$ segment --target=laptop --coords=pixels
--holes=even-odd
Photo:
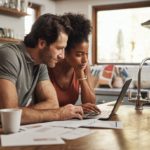
[[[97,114],[94,112],[91,113],[91,112],[84,114],[83,119],[94,119],[105,120],[109,120],[113,115],[117,113],[117,109],[118,110],[120,105],[122,104],[123,100],[123,99],[125,96],[128,88],[132,80],[133,79],[129,79],[127,80],[126,80],[117,99],[112,109],[113,110],[101,110],[101,113],[99,114]]]

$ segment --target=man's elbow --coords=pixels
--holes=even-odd
[[[48,104],[49,109],[55,109],[59,108],[59,103],[57,101],[53,102],[51,100]]]

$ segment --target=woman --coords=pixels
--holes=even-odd
[[[91,26],[90,21],[80,14],[75,14],[69,13],[62,16],[63,17],[68,17],[70,21],[72,29],[71,33],[70,33],[69,37],[65,51],[65,59],[58,63],[55,68],[49,69],[49,72],[50,78],[56,90],[59,102],[59,105],[62,106],[66,105],[70,103],[75,104],[78,98],[79,94],[79,86],[81,90],[81,97],[82,105],[84,112],[94,111],[95,112],[100,112],[100,110],[95,106],[96,100],[92,84],[92,80],[90,71],[90,67],[88,61],[88,49],[89,45],[88,41],[88,37],[91,31]]]

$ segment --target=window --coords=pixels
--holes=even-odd
[[[93,63],[117,63],[121,64],[128,63],[132,64],[141,62],[141,60],[148,56],[150,56],[150,30],[142,26],[141,24],[146,21],[150,19],[149,17],[150,15],[150,2],[140,2],[138,3],[134,3],[115,5],[111,5],[99,6],[93,7],[93,18],[94,23],[93,25],[93,29],[95,28],[93,36]]]
[[[40,17],[40,5],[35,4],[31,3],[29,3],[27,9],[27,14],[28,14],[25,18],[25,35],[29,33],[33,24],[37,18],[39,15]]]

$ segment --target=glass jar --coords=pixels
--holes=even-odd
[[[8,8],[9,6],[9,1],[8,0],[4,0],[3,5],[3,6]]]

